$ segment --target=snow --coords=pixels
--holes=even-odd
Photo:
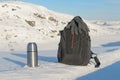
[[[22,47],[23,45],[23,49],[20,50],[23,50],[24,50],[25,46],[28,42],[35,42],[39,43],[41,42],[45,42],[45,40],[50,39],[48,40],[53,40],[53,38],[58,38],[58,34],[60,29],[63,29],[66,24],[74,17],[69,15],[57,13],[53,11],[49,10],[46,8],[41,6],[35,5],[29,3],[19,2],[1,2],[0,5],[0,22],[1,26],[0,32],[5,34],[1,34],[0,37],[1,37],[0,44],[4,44],[4,45],[4,46],[0,48],[0,50],[4,50],[2,49],[6,48],[6,51],[13,50],[13,49],[19,51],[19,49],[16,48],[16,45],[18,45]],[[24,44],[22,45],[21,45],[21,41]],[[7,43],[6,46],[5,43],[6,43]]]
[[[62,64],[57,62],[57,51],[59,40],[59,30],[62,30],[67,24],[74,16],[69,15],[55,12],[47,9],[47,8],[40,6],[28,3],[20,2],[1,2],[0,5],[0,58],[0,79],[3,80],[89,80],[101,80],[105,79],[108,80],[119,79],[120,77],[118,76],[119,72],[120,62],[119,64],[120,58],[120,37],[119,39],[120,31],[120,21],[93,21],[83,20],[86,22],[90,29],[90,33],[92,46],[92,51],[93,51],[98,54],[98,56],[101,62],[101,66],[99,68],[95,68],[93,60],[91,60],[90,64],[87,65],[89,66],[73,66]],[[26,55],[27,57],[26,47],[28,43],[29,42],[36,42],[38,46],[38,51],[39,67],[33,68],[27,67],[27,60]],[[28,24],[27,20],[33,23],[32,25]],[[115,71],[112,74],[111,71]],[[117,74],[114,76],[111,75]]]

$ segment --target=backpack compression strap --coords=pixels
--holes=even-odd
[[[71,48],[74,48],[74,37],[75,35],[73,31],[72,34],[72,43]]]
[[[96,63],[95,68],[98,68],[100,66],[100,62],[96,54],[91,51],[92,57],[90,57],[94,59]]]

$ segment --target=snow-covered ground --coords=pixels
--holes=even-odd
[[[94,42],[92,48],[96,53],[100,53],[102,54],[98,54],[99,59],[100,57],[101,64],[100,68],[94,68],[94,64],[92,63],[87,66],[84,67],[80,66],[71,66],[58,63],[57,60],[56,56],[57,54],[56,44],[52,43],[49,43],[45,45],[44,44],[40,45],[44,47],[49,45],[53,46],[53,49],[49,49],[39,50],[39,67],[35,68],[30,68],[26,66],[26,60],[27,62],[26,55],[28,53],[24,52],[1,52],[0,55],[0,79],[3,80],[47,80],[51,79],[58,80],[81,80],[81,77],[91,73],[98,70],[100,71],[102,70],[102,72],[98,72],[92,73],[94,74],[96,73],[97,76],[103,76],[103,74],[107,76],[108,79],[108,76],[112,76],[113,75],[108,72],[113,71],[118,75],[119,72],[120,71],[115,68],[119,69],[119,67],[118,65],[114,66],[117,68],[112,67],[112,70],[109,71],[104,73],[104,69],[101,69],[107,67],[110,65],[116,65],[113,63],[120,61],[120,46],[119,37],[114,35],[114,36],[107,36],[99,38],[99,41],[98,38],[96,38],[94,40],[95,44],[94,46]],[[118,78],[120,77],[116,75],[111,78],[111,80]],[[95,80],[101,80],[96,78],[99,78],[95,76],[91,74],[94,78],[95,77]],[[107,37],[108,41],[105,41],[106,38],[104,37]],[[107,77],[103,78],[101,79],[107,79],[105,78]],[[99,44],[96,42],[100,42]],[[84,80],[88,80],[88,77],[87,79]],[[116,71],[118,71],[118,72],[115,72]],[[119,64],[118,62],[117,64]],[[91,80],[90,78],[89,80]],[[116,39],[117,38],[119,39]],[[96,45],[97,44],[99,45]],[[89,75],[88,76],[89,78]]]
[[[0,80],[101,80],[105,79],[106,80],[118,80],[120,77],[118,76],[119,72],[120,62],[119,64],[120,58],[120,21],[113,21],[109,22],[103,21],[91,21],[83,20],[86,22],[90,29],[90,34],[92,42],[92,50],[96,53],[97,53],[99,58],[101,62],[101,64],[100,68],[94,68],[94,64],[92,63],[87,66],[72,66],[58,63],[56,58],[58,45],[59,41],[59,30],[63,29],[67,24],[73,17],[73,16],[65,14],[58,13],[47,9],[47,8],[40,6],[22,2],[1,2],[0,5]],[[26,54],[27,54],[26,49],[28,42],[36,42],[38,46],[39,54],[38,52],[39,58],[39,67],[34,68],[30,68],[26,66],[27,61]],[[114,73],[109,73],[112,72]],[[116,74],[115,76],[113,75]]]

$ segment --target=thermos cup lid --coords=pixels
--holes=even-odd
[[[35,42],[32,42],[28,43],[27,47],[27,51],[33,52],[37,52],[37,44]]]

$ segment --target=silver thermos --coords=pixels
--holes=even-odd
[[[38,65],[38,57],[37,44],[34,42],[30,42],[32,43],[28,43],[27,48],[27,66],[32,67],[37,67]]]

